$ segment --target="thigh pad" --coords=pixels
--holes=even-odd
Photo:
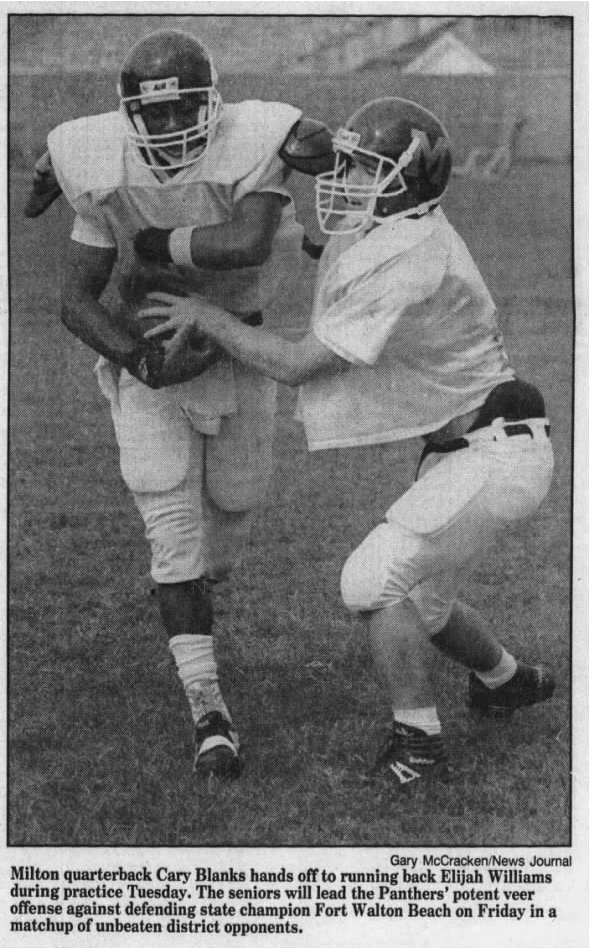
[[[188,474],[191,432],[189,423],[174,399],[166,390],[152,390],[124,373],[119,385],[119,405],[113,408],[113,417],[120,454],[121,472],[126,483],[133,492],[162,492],[171,490],[180,484]]]
[[[261,503],[264,498],[272,470],[272,449],[276,396],[276,383],[238,364],[234,364],[237,407],[236,413],[223,418],[218,435],[206,437],[205,460],[206,484],[209,496],[218,507],[225,511],[234,512],[246,511]]]
[[[488,476],[488,462],[482,454],[463,449],[446,456],[437,462],[394,503],[386,513],[387,520],[397,522],[418,533],[425,535],[434,533],[452,524],[462,513],[470,502],[484,489]]]

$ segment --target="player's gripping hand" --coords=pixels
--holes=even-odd
[[[140,231],[135,235],[134,242],[134,248],[136,253],[140,259],[153,263],[167,264],[172,263],[172,258],[170,250],[170,236],[172,233],[172,229],[162,229],[151,227]]]
[[[153,292],[148,295],[149,306],[140,312],[140,317],[157,319],[161,322],[146,333],[146,339],[168,337],[165,344],[168,360],[172,359],[187,346],[200,347],[207,338],[206,313],[200,313],[201,308],[205,311],[210,304],[202,298],[192,295],[188,298],[181,298],[165,292]]]
[[[318,260],[321,256],[324,249],[325,245],[318,244],[312,241],[306,233],[304,233],[302,244],[302,248],[305,253],[314,260]]]
[[[154,341],[146,341],[138,343],[124,364],[129,373],[141,382],[153,389],[158,389],[167,384],[164,378],[163,370],[166,358],[166,352],[163,345]]]

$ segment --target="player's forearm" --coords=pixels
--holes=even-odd
[[[240,362],[277,381],[292,386],[298,385],[309,376],[306,366],[302,364],[300,344],[288,341],[269,332],[248,326],[219,308],[209,306],[207,312],[207,323],[206,332],[223,350]]]
[[[266,235],[252,236],[241,222],[231,221],[223,224],[193,229],[190,238],[190,255],[194,265],[214,269],[231,269],[244,268],[262,265],[270,253],[272,236],[268,241]]]
[[[185,267],[201,267],[219,270],[245,268],[261,265],[271,253],[273,239],[281,220],[283,205],[286,199],[277,193],[263,192],[246,195],[233,209],[231,219],[222,223],[191,227],[178,227],[170,230],[154,228],[144,229],[135,236],[134,243],[136,253],[141,259],[154,263],[172,263]]]
[[[272,239],[276,229],[274,221],[267,227],[252,229],[241,218],[220,224],[203,227],[181,227],[170,230],[150,228],[138,233],[134,241],[136,253],[142,260],[164,264],[172,263],[184,267],[201,267],[210,269],[227,270],[260,266],[268,257],[272,248]]]
[[[79,339],[98,353],[119,365],[124,365],[138,344],[129,333],[118,324],[106,308],[90,294],[82,292],[78,293],[66,288],[63,295],[61,315],[63,324]]]

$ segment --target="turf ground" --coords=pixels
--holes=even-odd
[[[471,718],[464,707],[465,673],[440,659],[440,706],[455,771],[451,785],[400,800],[384,782],[362,778],[387,725],[387,707],[374,681],[362,626],[348,617],[339,602],[338,579],[343,560],[412,479],[419,443],[307,455],[299,425],[292,420],[293,392],[281,390],[277,428],[275,473],[267,502],[256,521],[246,562],[219,594],[218,640],[223,687],[248,751],[248,768],[239,783],[210,792],[195,785],[190,772],[191,724],[159,624],[140,518],[121,480],[109,413],[92,377],[93,354],[61,328],[58,313],[59,261],[71,218],[66,209],[56,207],[37,223],[21,219],[25,179],[18,171],[12,181],[11,278],[10,583],[10,844],[15,845],[465,845],[568,844],[569,835],[569,654],[571,385],[573,336],[569,175],[564,165],[516,167],[505,180],[486,183],[455,179],[445,208],[477,260],[498,304],[507,344],[517,371],[544,389],[553,430],[557,472],[550,495],[533,521],[506,536],[464,587],[465,599],[483,609],[502,640],[518,655],[552,662],[560,682],[554,701],[499,725]],[[310,263],[277,324],[302,329],[308,309],[313,274]],[[302,198],[303,216],[312,227],[308,198]]]

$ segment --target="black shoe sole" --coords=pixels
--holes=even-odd
[[[226,748],[217,748],[209,751],[200,756],[194,766],[194,773],[197,778],[204,779],[215,778],[222,781],[232,781],[240,777],[244,767],[244,763],[240,756],[236,755]]]

